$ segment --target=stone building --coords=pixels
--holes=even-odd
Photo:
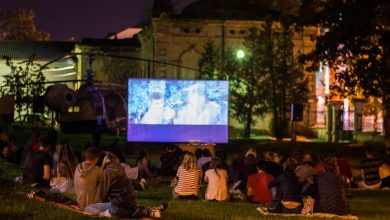
[[[218,1],[199,1],[189,5],[181,11],[181,14],[175,14],[175,9],[165,1],[155,1],[155,5],[149,25],[145,26],[143,30],[138,36],[142,46],[141,55],[145,59],[158,61],[145,63],[141,66],[142,76],[150,78],[187,79],[199,79],[198,62],[206,42],[211,41],[220,48],[221,54],[228,49],[239,49],[242,45],[245,36],[249,35],[249,29],[255,27],[260,28],[264,22],[264,16],[278,16],[279,12],[271,9],[256,6],[251,7],[250,2],[246,1],[238,6],[239,1],[227,1],[232,4],[223,4]],[[295,32],[293,37],[294,49],[294,55],[310,52],[314,47],[314,42],[310,39],[319,33],[319,29],[315,27],[308,27],[299,32]],[[316,99],[315,74],[306,72],[309,90],[309,102],[305,109],[303,125],[307,127],[315,126],[316,120]],[[257,127],[262,130],[268,130],[270,117],[266,117],[258,120]]]

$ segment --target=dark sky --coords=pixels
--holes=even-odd
[[[34,9],[36,13],[35,22],[38,30],[51,33],[51,40],[65,40],[73,35],[76,39],[86,38],[104,38],[108,32],[115,32],[119,31],[143,21],[147,18],[146,13],[151,10],[153,4],[153,0],[0,0],[0,9],[15,11],[19,8],[30,9]]]

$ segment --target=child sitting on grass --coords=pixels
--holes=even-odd
[[[220,158],[216,157],[215,157],[211,160],[210,165],[210,169],[208,169],[205,173],[204,182],[208,183],[207,188],[205,195],[205,199],[207,200],[211,200],[224,201],[228,200],[227,178],[227,171],[224,169]]]

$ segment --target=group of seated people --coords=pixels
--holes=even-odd
[[[131,167],[125,163],[121,163],[120,159],[113,152],[103,151],[96,147],[87,147],[81,154],[83,159],[80,163],[69,142],[63,141],[56,144],[55,151],[51,154],[51,143],[50,138],[37,135],[33,135],[32,139],[28,142],[23,150],[23,154],[21,165],[23,173],[22,179],[24,183],[32,186],[46,189],[50,189],[50,193],[74,193],[76,197],[79,207],[92,214],[109,217],[114,216],[122,218],[160,217],[161,211],[167,208],[167,202],[157,207],[147,208],[137,204],[134,188],[136,186],[135,182],[139,180],[141,171],[137,168]]]
[[[172,170],[176,168],[176,175],[173,182],[173,197],[180,199],[201,199],[219,201],[228,201],[233,196],[229,186],[233,185],[242,191],[249,201],[262,204],[268,207],[268,211],[280,213],[300,213],[317,212],[343,215],[349,213],[346,187],[363,187],[369,189],[389,187],[390,169],[388,160],[390,154],[384,154],[381,159],[376,158],[372,149],[366,149],[367,158],[361,161],[361,166],[360,174],[354,177],[348,161],[339,154],[325,157],[320,160],[315,159],[315,154],[300,152],[283,157],[276,152],[267,151],[258,157],[256,149],[250,148],[244,157],[232,157],[231,161],[226,163],[226,158],[222,153],[217,151],[217,155],[213,157],[207,149],[193,153],[189,152],[183,152],[179,165],[171,164]],[[205,184],[206,191],[202,194],[202,188]],[[162,157],[162,166],[164,161]]]
[[[49,137],[42,137],[39,132],[35,132],[19,154],[24,183],[45,188],[49,188],[52,193],[74,193],[80,207],[93,214],[106,216],[129,217],[139,217],[144,216],[159,217],[161,211],[166,208],[167,204],[152,208],[146,208],[137,204],[134,189],[141,190],[145,189],[145,179],[161,176],[174,177],[171,183],[173,198],[189,200],[204,199],[208,201],[228,201],[236,198],[238,192],[241,199],[266,206],[270,212],[285,213],[300,213],[317,212],[337,214],[341,215],[349,213],[346,187],[357,187],[371,189],[390,187],[390,172],[389,151],[381,152],[381,158],[376,157],[374,149],[368,148],[366,152],[366,158],[360,162],[360,174],[354,176],[347,160],[340,154],[317,159],[313,153],[296,150],[288,155],[280,155],[276,150],[264,152],[260,155],[255,148],[250,148],[243,157],[236,153],[227,159],[226,151],[216,151],[214,157],[208,149],[197,149],[194,153],[183,151],[179,148],[174,146],[168,146],[166,152],[160,155],[160,164],[158,168],[152,166],[150,156],[146,150],[142,148],[136,160],[136,166],[132,167],[127,164],[118,146],[117,141],[109,147],[95,147],[88,144],[80,155],[74,152],[69,142],[62,141],[55,145],[55,150],[51,152],[55,142]],[[9,141],[5,136],[0,134],[0,144],[3,139]],[[10,148],[12,144],[3,144]]]

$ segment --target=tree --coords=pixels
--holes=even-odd
[[[281,139],[287,135],[288,131],[290,108],[292,103],[304,103],[307,99],[307,81],[304,74],[300,69],[293,54],[293,44],[292,40],[293,30],[293,25],[285,18],[279,23],[273,23],[270,19],[265,22],[261,36],[263,47],[263,60],[261,64],[263,71],[265,71],[266,78],[261,83],[263,87],[268,88],[265,98],[269,104],[271,110],[273,114],[272,125],[272,130],[277,139]]]
[[[15,95],[16,110],[19,116],[22,115],[23,111],[29,112],[31,107],[32,100],[36,96],[42,95],[45,91],[44,82],[45,82],[45,78],[42,72],[41,65],[35,62],[35,57],[31,56],[25,61],[20,63],[16,63],[8,57],[4,57],[6,60],[6,64],[10,69],[9,73],[3,75],[5,84],[0,87],[0,95],[3,96],[7,94]]]
[[[258,44],[257,37],[258,29],[251,29],[251,34],[245,39],[244,46],[247,54],[244,58],[237,60],[234,48],[228,50],[225,54],[225,61],[223,67],[220,61],[219,50],[213,42],[207,42],[204,47],[204,51],[201,55],[199,62],[200,75],[202,79],[222,79],[229,80],[230,88],[230,94],[231,100],[230,105],[232,117],[244,124],[244,130],[243,137],[249,138],[251,133],[251,127],[254,122],[254,116],[263,114],[266,110],[264,100],[259,98],[264,96],[262,88],[259,87],[259,83],[263,77],[260,73],[259,69],[258,60],[256,60],[259,56],[256,44]]]
[[[205,79],[219,79],[224,77],[220,75],[219,74],[221,71],[220,67],[221,67],[219,52],[218,48],[215,45],[213,41],[208,41],[204,46],[204,50],[201,55],[199,60],[198,65],[200,68],[200,78]]]
[[[50,38],[50,34],[43,32],[37,30],[34,21],[35,17],[35,13],[33,10],[29,10],[19,9],[15,14],[9,11],[0,11],[0,40],[15,40],[28,41],[26,40],[35,41],[48,41]]]
[[[199,65],[201,73],[201,77],[205,79],[226,79],[230,81],[231,109],[232,116],[240,122],[244,124],[244,137],[249,139],[251,132],[251,127],[254,122],[254,117],[259,116],[267,112],[273,112],[273,118],[272,131],[278,139],[282,139],[288,132],[290,106],[292,102],[302,102],[306,100],[307,88],[307,82],[302,71],[297,68],[297,63],[293,56],[292,31],[292,24],[283,24],[278,27],[270,19],[260,28],[252,28],[249,35],[244,39],[243,46],[246,55],[242,59],[237,59],[235,55],[235,51],[231,49],[226,52],[225,57],[224,67],[221,68],[220,60],[218,50],[213,43],[209,42],[204,46],[204,50],[199,61]]]
[[[321,35],[316,37],[316,47],[314,51],[301,57],[303,62],[311,62],[309,70],[317,71],[320,62],[327,64],[337,72],[335,76],[337,83],[333,88],[337,90],[342,96],[362,94],[367,97],[371,96],[381,98],[383,107],[385,111],[384,123],[385,125],[386,146],[390,146],[390,80],[389,76],[390,68],[389,46],[390,36],[389,34],[390,30],[390,2],[385,0],[312,0],[310,5],[306,4],[305,8],[301,9],[301,25],[319,25],[323,30]],[[311,16],[305,16],[311,11]]]

